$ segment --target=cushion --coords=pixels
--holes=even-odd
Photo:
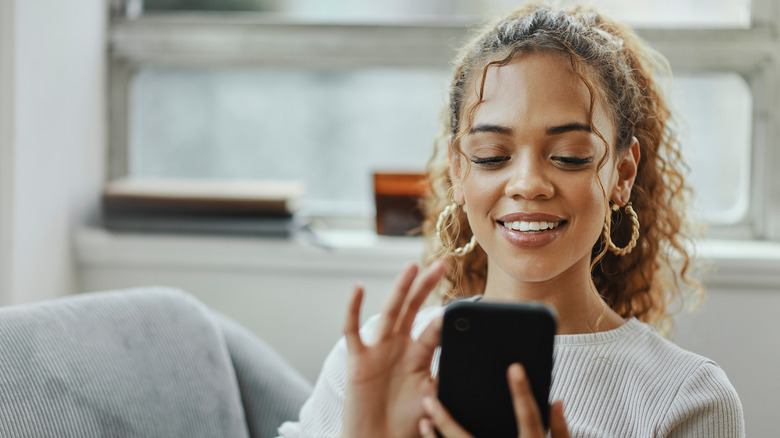
[[[236,375],[222,331],[209,309],[183,292],[164,288],[142,289],[85,294],[44,302],[0,308],[0,435],[15,437],[249,437]]]

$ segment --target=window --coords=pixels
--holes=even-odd
[[[673,106],[682,117],[681,140],[685,161],[691,166],[690,183],[696,189],[692,212],[699,214],[708,224],[727,225],[738,223],[748,216],[748,202],[750,195],[750,177],[752,98],[749,87],[743,77],[733,73],[702,73],[695,75],[677,75],[671,93]]]
[[[272,67],[251,69],[227,68],[206,70],[146,69],[135,76],[131,90],[129,164],[131,174],[138,177],[243,178],[291,179],[303,181],[307,188],[307,208],[313,212],[368,216],[372,214],[371,170],[392,170],[423,171],[439,127],[438,120],[447,73],[441,70],[425,69],[369,68],[326,70],[281,69]]]
[[[440,127],[438,121],[448,82],[448,63],[467,32],[467,25],[517,3],[500,0],[465,1],[329,2],[327,8],[311,0],[235,0],[226,2],[150,0],[119,3],[111,27],[111,176],[298,179],[307,182],[306,206],[313,215],[372,215],[371,171],[423,168]],[[603,0],[592,2],[610,14],[635,26],[640,36],[669,59],[676,77],[670,88],[673,105],[684,120],[684,153],[691,167],[690,180],[696,192],[693,210],[710,224],[710,235],[746,238],[780,238],[780,180],[771,167],[780,165],[778,93],[780,89],[778,6],[771,0],[695,0],[635,1]],[[204,12],[218,3],[225,10]]]

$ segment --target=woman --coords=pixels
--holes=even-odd
[[[445,301],[479,295],[485,300],[543,301],[557,309],[559,324],[555,344],[550,431],[552,436],[744,436],[740,400],[722,370],[705,358],[683,350],[660,337],[647,323],[662,327],[669,319],[665,305],[680,296],[682,283],[696,284],[688,278],[689,257],[682,232],[684,184],[676,136],[670,124],[670,113],[651,74],[659,59],[626,28],[585,7],[556,11],[528,4],[485,28],[459,55],[450,94],[445,140],[440,142],[428,168],[432,191],[427,203],[426,233],[432,248],[429,268],[421,275],[414,264],[403,271],[381,315],[358,327],[362,289],[357,287],[348,311],[344,338],[329,355],[311,398],[302,409],[300,422],[279,428],[284,436],[434,436],[434,428],[447,437],[469,436],[436,400],[436,381],[430,374],[441,327],[441,307],[419,308],[438,284]],[[538,411],[520,364],[509,367],[508,377],[521,437],[544,436]]]

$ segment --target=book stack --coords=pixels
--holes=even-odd
[[[295,216],[304,193],[304,184],[297,181],[265,181],[149,179],[128,178],[108,182],[103,193],[103,221],[106,228],[112,231],[239,234],[278,237],[288,237],[301,225],[301,221]]]

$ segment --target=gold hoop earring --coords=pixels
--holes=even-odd
[[[636,212],[632,207],[632,203],[628,202],[624,209],[626,213],[630,215],[633,225],[631,239],[625,247],[621,248],[617,247],[612,241],[611,236],[608,232],[606,236],[609,250],[619,256],[624,256],[632,252],[636,245],[639,237],[639,228],[640,226]],[[614,211],[618,211],[621,207],[617,204],[613,204],[611,209]]]
[[[453,201],[439,214],[436,226],[437,237],[443,248],[447,248],[447,246],[442,238],[442,229],[446,220],[448,215],[454,213],[455,209],[460,206],[460,205]],[[476,245],[476,236],[472,235],[471,241],[462,247],[452,250],[452,255],[457,256],[464,256],[473,250]]]

